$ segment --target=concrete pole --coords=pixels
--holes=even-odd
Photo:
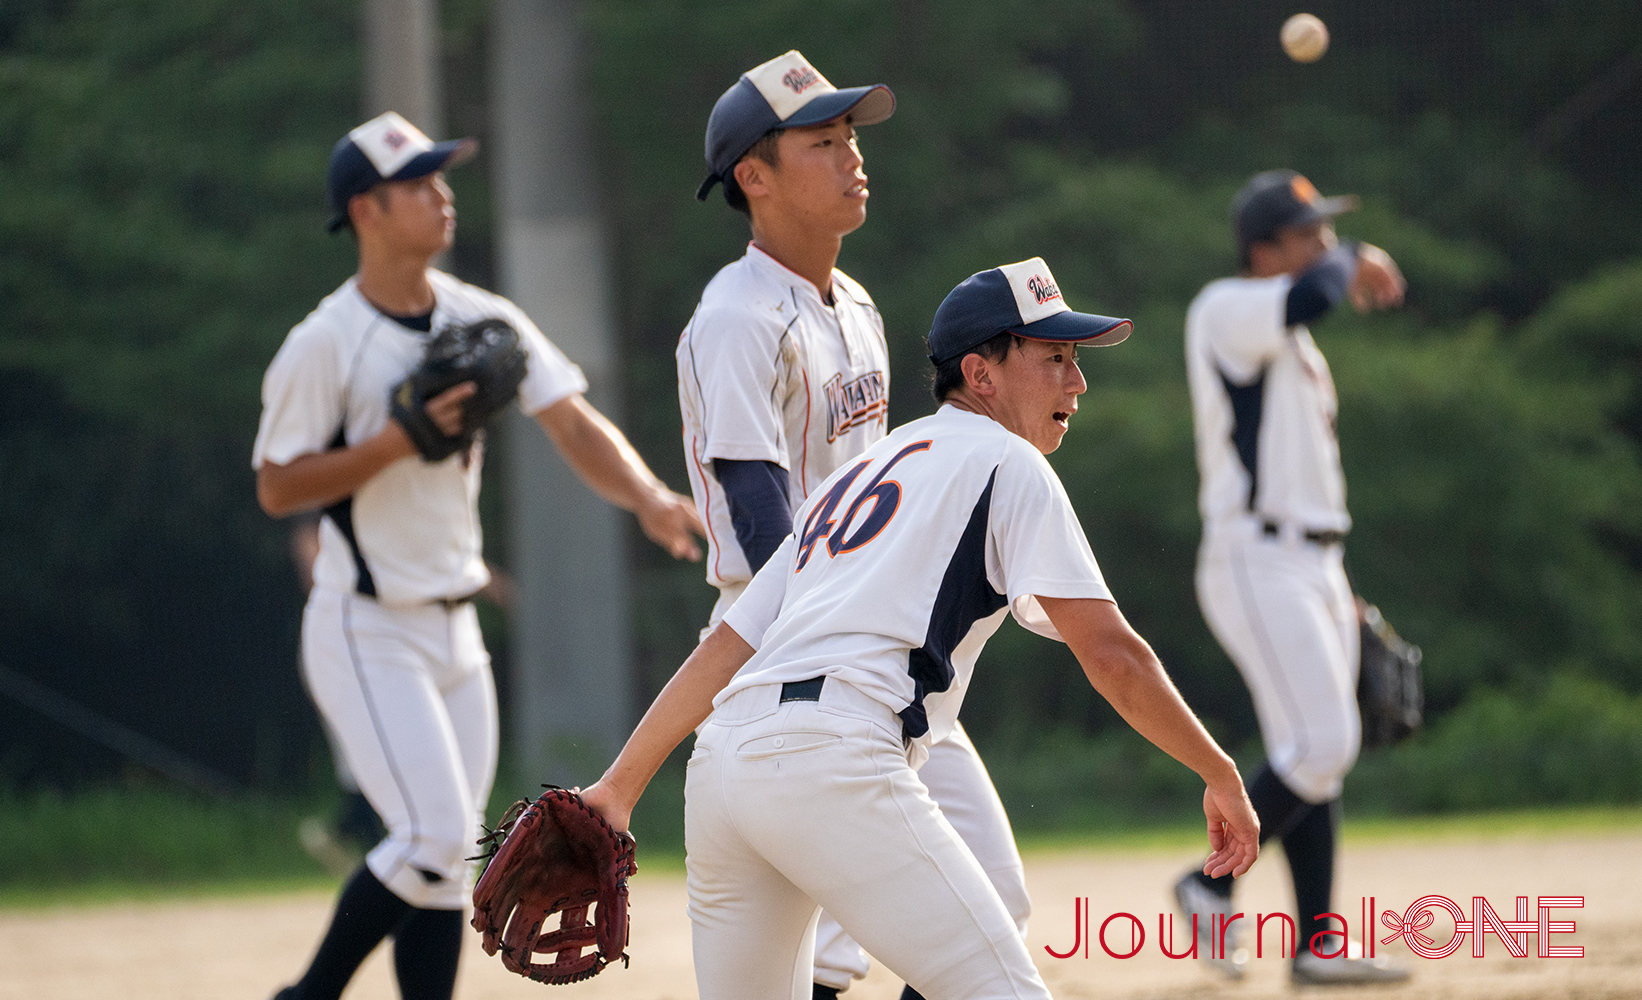
[[[568,468],[539,429],[520,417],[508,429],[510,564],[519,586],[511,618],[513,682],[510,716],[515,764],[524,790],[542,781],[565,785],[590,783],[603,772],[631,728],[632,651],[624,514],[593,495]],[[491,61],[492,167],[498,218],[498,275],[501,291],[515,301],[588,376],[590,401],[619,424],[619,374],[614,365],[614,326],[608,299],[607,244],[599,216],[574,1],[565,0],[496,0],[492,8]]]
[[[365,0],[363,7],[365,51],[365,72],[364,117],[368,119],[387,111],[396,111],[436,140],[442,140],[444,127],[439,37],[439,16],[437,0]]]

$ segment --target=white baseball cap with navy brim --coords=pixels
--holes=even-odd
[[[413,180],[445,168],[456,166],[472,158],[478,150],[477,140],[472,138],[435,142],[396,112],[387,112],[355,128],[336,143],[330,155],[327,174],[329,203],[333,214],[327,231],[335,232],[349,223],[347,207],[352,197],[365,193],[384,181]]]
[[[798,128],[825,123],[848,114],[852,125],[861,126],[879,123],[892,116],[896,100],[887,86],[877,85],[837,89],[795,49],[745,72],[716,102],[706,129],[705,152],[709,174],[697,191],[697,198],[704,201],[713,186],[730,176],[737,162],[764,135],[774,128]]]
[[[928,339],[930,360],[938,365],[965,353],[1003,332],[1010,332],[1027,339],[1109,346],[1123,342],[1133,330],[1131,320],[1077,312],[1069,307],[1044,259],[1036,257],[971,275],[949,293],[937,310]]]

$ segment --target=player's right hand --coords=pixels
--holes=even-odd
[[[1203,807],[1205,812],[1211,853],[1204,865],[1203,872],[1213,878],[1225,875],[1241,876],[1252,866],[1259,853],[1259,821],[1241,781],[1238,777],[1223,786],[1210,784],[1205,791]]]
[[[1397,265],[1384,250],[1371,244],[1364,243],[1359,246],[1357,271],[1348,289],[1348,296],[1356,310],[1365,313],[1375,309],[1391,308],[1402,304],[1407,284]]]
[[[645,535],[675,558],[696,561],[703,556],[696,537],[705,537],[706,530],[691,499],[665,489],[660,489],[650,503],[634,512]]]
[[[428,416],[447,437],[455,437],[461,434],[463,426],[463,403],[477,392],[477,384],[471,381],[466,381],[458,384],[434,397],[425,404],[425,410]]]

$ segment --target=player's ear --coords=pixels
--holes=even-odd
[[[348,201],[347,212],[356,234],[361,228],[363,222],[367,226],[373,219],[378,207],[375,199],[370,192],[353,195]]]
[[[746,156],[734,166],[732,173],[743,193],[749,197],[760,196],[768,193],[768,185],[767,181],[770,169],[764,161],[755,156]]]
[[[965,379],[965,383],[972,391],[982,395],[990,395],[997,391],[991,379],[991,363],[978,353],[970,353],[960,359],[960,367]]]

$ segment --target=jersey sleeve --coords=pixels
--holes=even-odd
[[[992,544],[988,556],[988,573],[996,589],[1005,594],[1014,617],[1021,625],[1050,639],[1062,639],[1040,606],[1037,597],[1112,599],[1111,595],[1067,495],[1057,475],[1042,456],[1023,442],[1009,451],[996,470],[989,521]]]
[[[262,412],[253,449],[252,467],[259,470],[264,463],[284,465],[303,455],[325,451],[343,425],[345,401],[342,390],[343,373],[332,344],[316,328],[299,326],[292,331],[271,362],[262,382]]]
[[[1251,381],[1284,347],[1288,297],[1293,281],[1287,275],[1264,279],[1233,279],[1218,283],[1196,311],[1196,321],[1205,325],[1206,342],[1218,369],[1235,382]]]
[[[788,456],[783,452],[781,402],[776,398],[782,336],[786,330],[773,310],[769,321],[754,318],[755,303],[738,303],[733,307],[703,302],[690,322],[680,360],[680,378],[690,380],[700,413],[702,460],[771,461],[791,471]]]
[[[587,391],[588,383],[582,370],[568,359],[563,352],[546,337],[521,309],[514,306],[509,311],[511,321],[520,334],[521,342],[528,356],[526,376],[519,388],[518,401],[521,411],[528,416],[533,416],[567,397]]]
[[[789,534],[771,557],[752,579],[742,594],[725,614],[722,620],[756,650],[761,647],[765,634],[781,612],[793,563],[796,543],[793,535]]]

